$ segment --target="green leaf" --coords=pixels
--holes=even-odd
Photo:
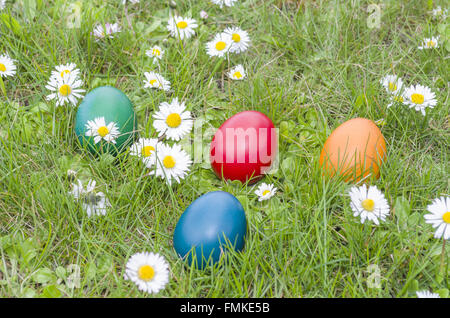
[[[21,34],[22,32],[22,28],[18,21],[9,15],[4,13],[0,15],[0,19],[2,20],[6,27],[10,29],[12,31],[17,35]]]
[[[62,294],[60,290],[58,289],[57,285],[48,285],[43,289],[42,296],[46,298],[60,298]]]
[[[44,284],[45,284],[49,282],[55,281],[57,278],[53,271],[48,268],[41,268],[32,274],[32,279],[35,283]]]
[[[393,211],[396,218],[399,226],[403,229],[406,229],[408,226],[408,219],[410,212],[410,204],[408,200],[407,200],[403,197],[397,197],[395,202]]]
[[[410,281],[410,282],[407,287],[408,291],[408,293],[415,294],[417,290],[418,292],[419,287],[419,283],[418,280],[414,280]]]
[[[440,289],[435,292],[439,294],[441,298],[448,298],[449,296],[449,290],[444,288],[442,289]]]

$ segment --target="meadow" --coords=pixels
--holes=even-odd
[[[8,54],[17,68],[13,76],[0,76],[0,297],[383,297],[392,298],[417,297],[417,291],[428,290],[447,298],[449,294],[450,244],[444,245],[424,218],[433,199],[449,195],[450,150],[449,75],[450,27],[444,14],[436,16],[431,12],[446,1],[326,1],[246,0],[222,7],[208,0],[140,1],[62,1],[22,0],[7,1],[0,13],[0,54]],[[141,136],[158,137],[152,123],[160,104],[176,98],[185,103],[195,122],[201,121],[201,138],[193,148],[194,130],[180,142],[192,158],[209,147],[212,132],[231,116],[243,110],[257,110],[267,115],[279,130],[278,166],[262,180],[278,189],[269,200],[258,201],[257,186],[221,180],[213,172],[207,158],[193,163],[184,178],[169,185],[162,178],[150,175],[144,164],[129,154],[94,156],[80,146],[73,129],[78,104],[56,105],[47,86],[54,66],[75,62],[85,94],[98,86],[109,85],[122,90],[134,104]],[[320,151],[329,134],[342,123],[358,116],[375,121],[386,139],[387,156],[381,167],[379,179],[370,182],[385,194],[390,210],[387,218],[378,225],[355,218],[350,203],[349,191],[355,184],[323,176],[319,162]],[[190,203],[206,192],[223,189],[237,197],[245,209],[248,225],[245,247],[240,253],[231,251],[215,265],[202,270],[187,265],[174,251],[172,237],[177,220]],[[169,266],[169,282],[156,294],[141,292],[132,281],[124,279],[126,262],[133,254],[146,251],[163,255]],[[405,83],[426,85],[435,93],[437,104],[424,114],[401,103],[394,103],[380,82],[387,74],[397,74]],[[245,52],[218,57],[209,55],[205,45],[217,34],[234,25],[248,32],[251,43]],[[105,215],[90,216],[70,192],[78,178],[85,184],[92,179],[111,203]],[[167,25],[171,14],[196,19],[195,34],[182,40],[170,35]],[[145,87],[146,72],[158,72],[171,83],[168,90]],[[118,23],[120,32],[97,39],[93,28],[106,23]],[[226,73],[239,63],[245,68],[245,78],[235,81]],[[419,49],[424,39],[439,36],[439,47]],[[158,44],[165,54],[156,61],[145,52]]]

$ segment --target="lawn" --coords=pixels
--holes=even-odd
[[[8,54],[18,68],[13,76],[0,76],[0,297],[390,297],[416,297],[416,291],[428,290],[448,298],[449,290],[450,245],[435,237],[435,229],[424,221],[428,207],[436,197],[449,196],[450,170],[449,61],[450,44],[448,18],[431,14],[446,1],[317,1],[247,0],[221,7],[208,0],[142,1],[76,1],[8,0],[0,14],[0,54]],[[169,185],[163,178],[148,174],[150,170],[127,150],[114,157],[108,153],[97,157],[82,148],[74,133],[77,108],[83,99],[57,106],[46,84],[56,66],[75,62],[85,94],[99,86],[110,85],[123,91],[133,103],[138,120],[138,131],[141,137],[159,138],[152,123],[161,103],[177,98],[185,103],[194,120],[194,129],[179,142],[194,161],[185,177]],[[360,116],[376,122],[386,141],[387,156],[381,167],[379,179],[369,181],[383,193],[390,207],[388,218],[377,225],[354,216],[348,191],[357,184],[323,176],[319,161],[320,151],[331,132],[343,122]],[[248,225],[245,246],[241,252],[230,251],[215,265],[199,270],[183,261],[173,248],[173,232],[182,212],[198,197],[215,189],[232,193],[243,205]],[[278,159],[272,172],[255,185],[219,179],[210,167],[208,151],[212,135],[227,118],[244,110],[256,110],[268,116],[279,130]],[[132,281],[124,279],[126,263],[132,255],[149,251],[163,256],[169,266],[169,281],[161,291],[151,294],[140,291]],[[406,86],[420,84],[435,92],[436,105],[424,114],[399,102],[388,107],[391,97],[380,82],[389,73],[401,77]],[[206,44],[231,25],[247,31],[251,40],[248,50],[220,57],[208,55]],[[111,204],[105,215],[88,216],[82,204],[70,193],[77,178],[85,184],[92,179]],[[169,34],[167,26],[170,15],[194,18],[198,25],[193,36],[182,40]],[[171,83],[169,91],[145,87],[146,71],[159,73]],[[268,200],[259,201],[255,191],[261,182],[275,185],[277,192]],[[95,26],[117,23],[121,31],[99,39],[93,34]],[[231,80],[227,71],[241,63],[247,75],[241,80]],[[426,38],[439,35],[438,48],[418,49]],[[165,51],[160,60],[147,56],[145,52],[156,45]]]

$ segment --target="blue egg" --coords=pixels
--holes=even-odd
[[[219,191],[215,191],[204,194],[191,203],[181,216],[175,228],[173,239],[174,247],[179,256],[186,258],[191,265],[194,260],[196,267],[202,269],[209,264],[214,264],[220,259],[221,251],[225,252],[229,247],[239,252],[244,247],[245,237],[247,229],[247,222],[244,210],[238,199],[228,192]]]

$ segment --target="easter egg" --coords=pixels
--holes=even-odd
[[[77,111],[75,121],[75,133],[83,148],[87,148],[93,153],[107,153],[116,154],[132,143],[136,136],[137,120],[132,103],[124,93],[118,89],[110,86],[102,86],[94,89],[85,96]]]
[[[247,227],[247,222],[244,210],[238,199],[228,192],[220,191],[214,191],[202,195],[189,205],[183,213],[178,221],[174,231],[173,240],[174,247],[179,256],[188,260],[189,264],[195,263],[198,268],[202,269],[209,264],[214,264],[220,259],[221,253],[225,252],[229,248],[239,251],[244,247],[245,238]]]
[[[331,176],[338,175],[342,176],[345,181],[353,181],[357,182],[362,179],[379,178],[379,170],[386,154],[386,147],[385,140],[380,130],[373,121],[363,118],[355,118],[345,122],[336,128],[327,139],[324,145],[320,155],[319,163],[323,170],[324,174]]]
[[[275,159],[277,150],[277,134],[274,126],[272,122],[267,116],[260,112],[256,111],[244,111],[234,115],[225,121],[216,132],[212,140],[210,147],[210,159],[213,170],[218,177],[230,180],[238,180],[244,183],[248,181],[251,184],[262,178],[264,174],[271,166]]]

